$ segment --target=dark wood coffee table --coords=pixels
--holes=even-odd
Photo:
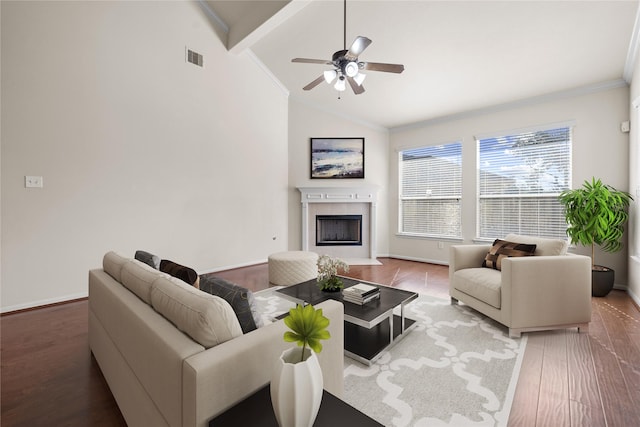
[[[239,426],[256,427],[279,427],[271,403],[269,384],[252,395],[210,421],[208,427],[235,427]],[[323,396],[319,412],[314,424],[315,427],[377,427],[384,426],[325,390]]]
[[[363,363],[370,365],[380,357],[383,351],[389,348],[406,335],[412,328],[416,326],[415,321],[404,316],[404,306],[418,297],[417,293],[359,280],[343,277],[344,287],[347,288],[358,283],[364,283],[379,286],[381,293],[380,298],[361,306],[357,304],[343,301],[342,292],[323,292],[318,287],[316,279],[276,290],[282,296],[298,304],[310,304],[315,305],[330,299],[342,302],[344,306],[345,332],[345,354]],[[396,307],[400,307],[400,315],[394,314]]]

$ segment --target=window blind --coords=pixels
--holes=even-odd
[[[401,151],[399,155],[400,161],[400,214],[399,233],[440,237],[461,237],[461,199],[462,177],[461,169],[462,147],[460,142],[445,145],[424,147]]]
[[[478,237],[492,239],[503,237],[509,233],[525,234],[553,238],[566,238],[566,225],[562,207],[557,198],[562,191],[569,188],[571,180],[571,127],[561,127],[531,132],[516,133],[497,137],[478,139]]]

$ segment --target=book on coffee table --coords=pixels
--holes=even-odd
[[[343,295],[343,301],[345,301],[356,304],[363,305],[367,303],[380,298],[380,291],[375,293],[367,296],[363,298],[359,297],[352,297],[347,295]]]
[[[356,284],[356,285],[346,288],[342,292],[343,300],[349,302],[362,305],[367,303],[380,297],[380,291],[378,287],[361,283]]]
[[[356,284],[356,285],[343,289],[343,295],[348,294],[348,295],[364,297],[374,293],[379,292],[379,288],[377,286],[369,285],[361,283]]]

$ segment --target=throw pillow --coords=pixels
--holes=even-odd
[[[164,272],[183,281],[192,286],[199,289],[199,285],[200,279],[196,271],[190,268],[176,263],[172,261],[163,259],[160,263],[160,271]]]
[[[243,332],[247,333],[262,326],[262,320],[257,308],[253,293],[249,290],[221,278],[213,276],[203,276],[200,285],[201,290],[212,295],[218,296],[226,300],[231,306],[235,312]]]
[[[509,257],[514,257],[529,256],[533,255],[536,249],[536,244],[525,244],[506,241],[504,240],[496,239],[493,244],[491,249],[485,257],[482,266],[483,267],[491,268],[497,270],[501,270],[501,263],[504,258]]]
[[[135,259],[144,263],[157,270],[161,269],[160,268],[160,264],[161,260],[158,256],[142,250],[137,250],[134,257]]]
[[[512,242],[531,244],[536,244],[536,249],[535,256],[549,256],[566,255],[568,246],[568,240],[543,238],[535,236],[528,236],[512,234],[508,234],[505,239]]]

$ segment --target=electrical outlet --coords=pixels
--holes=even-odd
[[[25,176],[25,188],[43,188],[43,177],[41,176]]]
[[[620,128],[621,132],[626,133],[628,133],[630,130],[630,121],[624,121],[620,124]]]
[[[443,249],[444,247],[444,243],[442,242],[438,242],[438,249]]]

